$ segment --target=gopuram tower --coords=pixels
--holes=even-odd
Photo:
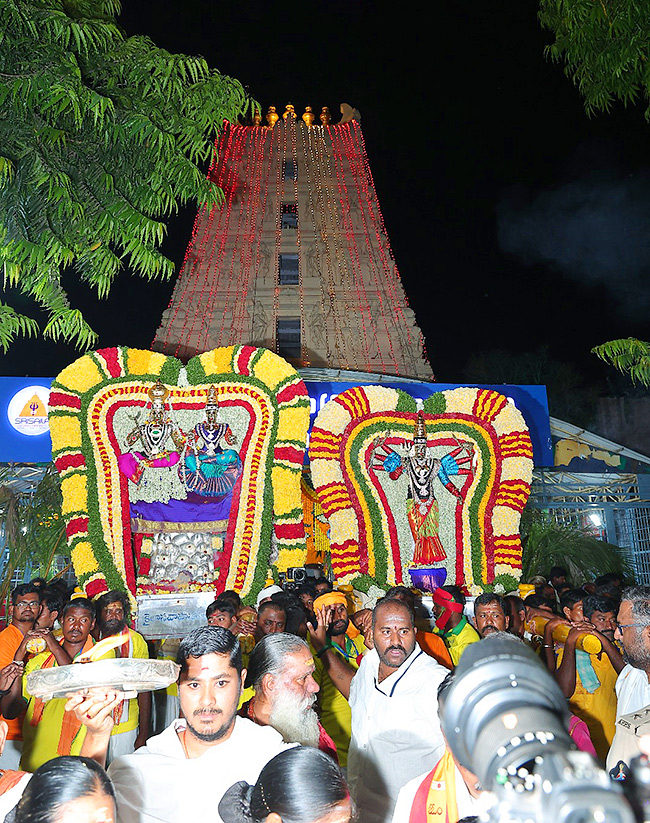
[[[324,107],[318,121],[309,106],[299,120],[291,104],[281,117],[270,106],[264,126],[258,113],[250,127],[226,123],[208,176],[224,190],[225,202],[221,208],[202,209],[197,216],[180,275],[152,348],[185,359],[215,347],[242,344],[268,347],[299,367],[333,368],[429,380],[434,379],[424,351],[423,338],[405,294],[387,236],[372,177],[357,111],[343,104],[341,121],[332,126],[328,108]]]

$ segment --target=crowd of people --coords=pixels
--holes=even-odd
[[[236,592],[224,592],[207,609],[205,625],[183,638],[149,643],[132,628],[128,598],[120,591],[107,592],[92,603],[78,591],[71,596],[62,583],[36,580],[13,589],[7,627],[0,633],[0,821],[51,823],[182,823],[195,819],[233,823],[349,823],[430,823],[435,820],[460,821],[479,814],[484,786],[454,757],[442,733],[440,719],[456,667],[467,647],[495,634],[506,633],[537,653],[568,701],[568,730],[576,746],[604,763],[614,780],[626,779],[641,736],[650,726],[650,587],[629,587],[614,573],[576,587],[567,582],[567,570],[557,567],[506,597],[487,591],[470,603],[456,585],[441,586],[433,594],[430,615],[417,592],[400,585],[390,589],[372,608],[354,609],[347,595],[323,577],[285,588],[273,584],[260,591],[255,608],[242,604]],[[132,698],[101,688],[45,702],[29,693],[27,677],[33,671],[76,663],[99,641],[120,634],[122,643],[104,654],[108,657],[174,657],[180,666],[179,680],[163,693],[142,693]]]

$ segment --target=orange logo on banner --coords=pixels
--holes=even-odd
[[[30,400],[25,405],[20,413],[19,417],[47,417],[47,412],[44,405],[35,393]]]

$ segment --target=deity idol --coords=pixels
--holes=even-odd
[[[405,470],[408,478],[408,491],[406,505],[408,519],[415,544],[411,567],[429,567],[444,560],[447,556],[439,536],[439,508],[434,489],[436,479],[462,504],[464,493],[451,481],[452,476],[470,474],[472,470],[460,467],[472,461],[472,453],[468,445],[460,445],[440,459],[432,456],[427,446],[426,426],[422,412],[418,412],[414,436],[408,453],[402,456],[386,444],[386,438],[378,438],[373,447],[373,469],[386,471],[392,480],[397,480]],[[379,449],[384,454],[376,454]]]
[[[229,446],[235,444],[235,438],[228,424],[220,421],[216,389],[211,385],[205,409],[206,420],[198,423],[187,437],[183,454],[183,460],[179,466],[179,475],[187,490],[205,497],[222,498],[231,492],[242,470],[242,465],[238,453],[232,448],[223,449],[221,445],[222,440]]]
[[[177,448],[182,447],[182,436],[167,413],[166,400],[170,391],[158,380],[148,393],[150,404],[149,416],[144,422],[136,425],[126,438],[126,445],[131,448],[140,441],[140,450],[128,451],[118,456],[118,467],[134,484],[139,485],[146,470],[154,468],[159,469],[168,468],[176,465],[180,459],[179,451],[168,448],[170,439]]]

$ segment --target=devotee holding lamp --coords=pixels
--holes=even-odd
[[[145,746],[133,753],[114,760],[108,771],[116,791],[119,823],[188,823],[192,821],[222,821],[216,810],[220,799],[229,787],[241,779],[254,784],[264,764],[287,747],[280,734],[269,726],[260,726],[245,718],[236,716],[245,673],[242,667],[239,643],[231,632],[221,627],[206,626],[195,630],[181,641],[177,661],[180,665],[179,694],[182,719],[177,719],[160,735],[150,738]]]
[[[24,668],[24,676],[20,649],[16,653],[16,660],[0,672],[0,690],[5,691],[1,704],[3,715],[9,718],[17,717],[24,713],[23,732],[24,745],[20,765],[21,770],[32,772],[48,760],[61,755],[79,754],[85,738],[86,730],[79,720],[65,710],[66,698],[55,698],[46,702],[30,694],[26,685],[27,676],[33,671],[72,663],[84,653],[89,652],[95,644],[90,634],[95,624],[94,605],[86,598],[75,598],[67,603],[62,614],[63,635],[59,642],[49,631],[41,630],[47,644],[47,649],[30,660]],[[114,658],[114,652],[110,650],[99,659]]]
[[[421,650],[417,644],[412,610],[402,600],[382,599],[373,610],[373,630],[374,648],[367,653],[352,680],[350,690],[350,704],[352,716],[352,734],[348,762],[348,776],[351,793],[357,805],[360,823],[384,823],[391,820],[400,789],[425,769],[433,768],[444,753],[444,744],[437,711],[437,690],[447,673],[446,669]]]
[[[0,671],[11,664],[19,647],[28,641],[27,633],[33,630],[40,610],[40,593],[37,587],[29,583],[24,583],[15,587],[11,593],[11,603],[9,614],[10,623],[0,634]],[[22,730],[22,717],[18,716],[6,720],[9,729],[3,753],[0,757],[0,766],[4,769],[17,769],[23,749]],[[0,689],[9,687],[0,685]]]
[[[115,648],[115,656],[119,658],[149,659],[149,652],[147,644],[143,636],[129,627],[130,611],[128,598],[123,591],[112,590],[99,597],[96,602],[97,616],[101,639],[121,634],[126,643]],[[150,732],[151,712],[151,692],[141,692],[136,697],[124,702],[116,712],[115,725],[113,729],[107,757],[107,764],[119,756],[130,753],[145,744]]]
[[[345,595],[339,592],[327,592],[314,599],[314,607],[318,622],[316,629],[309,624],[308,628],[315,661],[314,678],[320,687],[319,700],[322,725],[335,743],[341,767],[346,767],[351,734],[351,713],[348,701],[352,679],[356,672],[367,649],[361,634],[349,619]]]
[[[65,708],[74,712],[78,722],[86,725],[86,735],[80,753],[81,757],[91,758],[102,739],[102,729],[108,725],[109,735],[112,724],[111,713],[122,700],[123,694],[114,692],[104,692],[100,694],[76,694],[69,700]],[[60,816],[57,820],[66,821],[80,818],[64,816],[73,809],[61,810],[61,802],[74,803],[75,798],[84,795],[83,791],[76,793],[68,774],[63,781],[59,780],[57,791],[41,794],[42,786],[30,791],[21,806],[20,817],[10,819],[19,819],[45,821],[46,812],[53,809],[58,811]],[[32,774],[28,772],[3,769],[0,773],[0,823],[2,823],[19,802],[32,778]],[[0,755],[5,744],[8,727],[6,721],[0,721]],[[89,817],[83,816],[84,823],[109,823],[107,819]],[[37,772],[41,772],[57,762],[60,758],[47,761]],[[74,761],[80,764],[85,762],[76,757],[66,757],[66,761]],[[28,812],[39,814],[37,818],[28,816]],[[92,768],[92,764],[85,760],[88,766]]]

